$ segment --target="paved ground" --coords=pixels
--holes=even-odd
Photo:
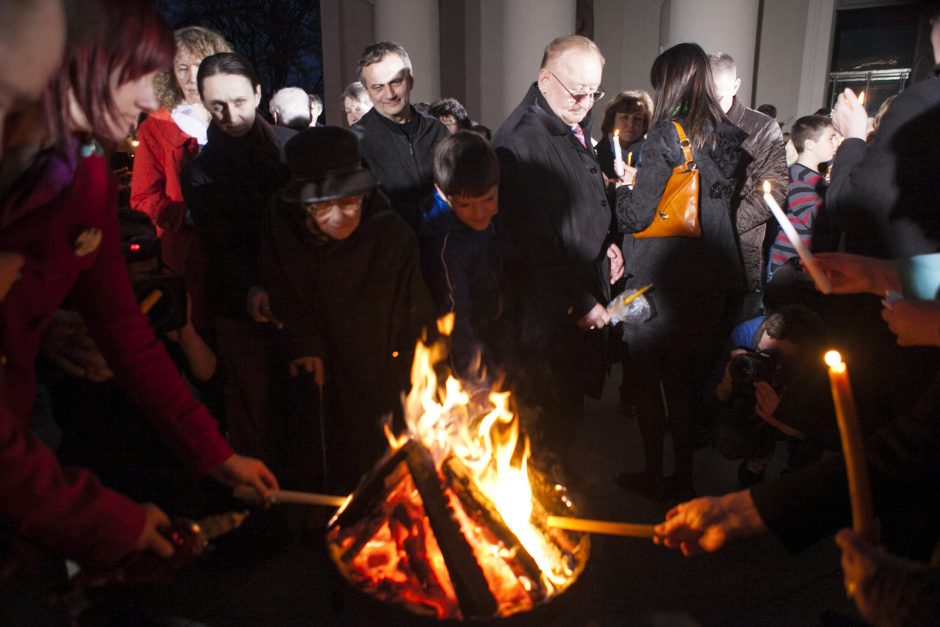
[[[690,560],[641,540],[594,536],[590,563],[575,586],[559,599],[535,614],[507,621],[511,624],[566,625],[660,625],[786,626],[822,624],[820,616],[830,610],[849,614],[851,607],[843,598],[837,552],[829,539],[797,555],[789,555],[771,536],[742,541],[717,554]],[[310,513],[299,509],[282,509],[256,515],[254,523],[226,538],[211,557],[178,577],[170,587],[143,595],[139,604],[151,616],[186,616],[172,621],[173,625],[399,625],[422,624],[416,618],[364,600],[341,584],[319,548],[319,538],[302,531]],[[623,417],[617,402],[616,385],[610,382],[603,401],[587,405],[588,422],[575,446],[585,462],[582,470],[589,486],[583,498],[591,516],[633,522],[659,522],[668,506],[624,493],[610,481],[617,471],[642,469],[642,455],[636,423]],[[736,488],[736,463],[721,459],[713,449],[702,449],[695,458],[696,490],[701,494],[719,494]],[[769,470],[773,475],[783,466],[782,449]]]

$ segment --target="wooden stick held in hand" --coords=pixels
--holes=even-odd
[[[347,497],[285,490],[275,490],[269,492],[268,502],[272,504],[284,503],[331,507],[338,508],[346,502]],[[261,497],[254,489],[246,486],[235,487],[234,496],[238,499],[251,502],[262,502]]]
[[[653,538],[654,534],[654,525],[623,523],[554,516],[549,516],[547,520],[547,526],[569,530],[601,534],[643,538]]]

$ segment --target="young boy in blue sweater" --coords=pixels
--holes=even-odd
[[[502,308],[499,286],[501,269],[494,220],[498,206],[499,164],[495,153],[482,136],[468,131],[460,131],[437,143],[434,156],[435,191],[432,204],[422,216],[418,232],[421,249],[421,268],[439,314],[455,313],[455,321],[452,336],[451,365],[457,376],[472,378],[479,374],[479,364],[486,364],[489,354],[487,339],[492,333]]]

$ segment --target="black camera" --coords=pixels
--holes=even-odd
[[[185,326],[187,319],[188,297],[185,283],[181,277],[169,275],[157,275],[139,279],[133,283],[133,291],[144,312],[150,319],[151,324],[157,333],[180,329]]]
[[[779,376],[782,369],[782,353],[776,350],[764,351],[747,348],[743,349],[747,352],[730,358],[729,370],[732,381],[739,384],[752,384],[758,381],[764,381],[774,384],[780,383]]]

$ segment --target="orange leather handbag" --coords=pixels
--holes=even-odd
[[[667,183],[655,212],[652,223],[645,230],[632,234],[636,238],[673,237],[682,237],[697,238],[701,237],[701,227],[699,221],[699,207],[700,175],[692,153],[691,144],[679,122],[672,121],[677,130],[685,161],[674,169]]]

